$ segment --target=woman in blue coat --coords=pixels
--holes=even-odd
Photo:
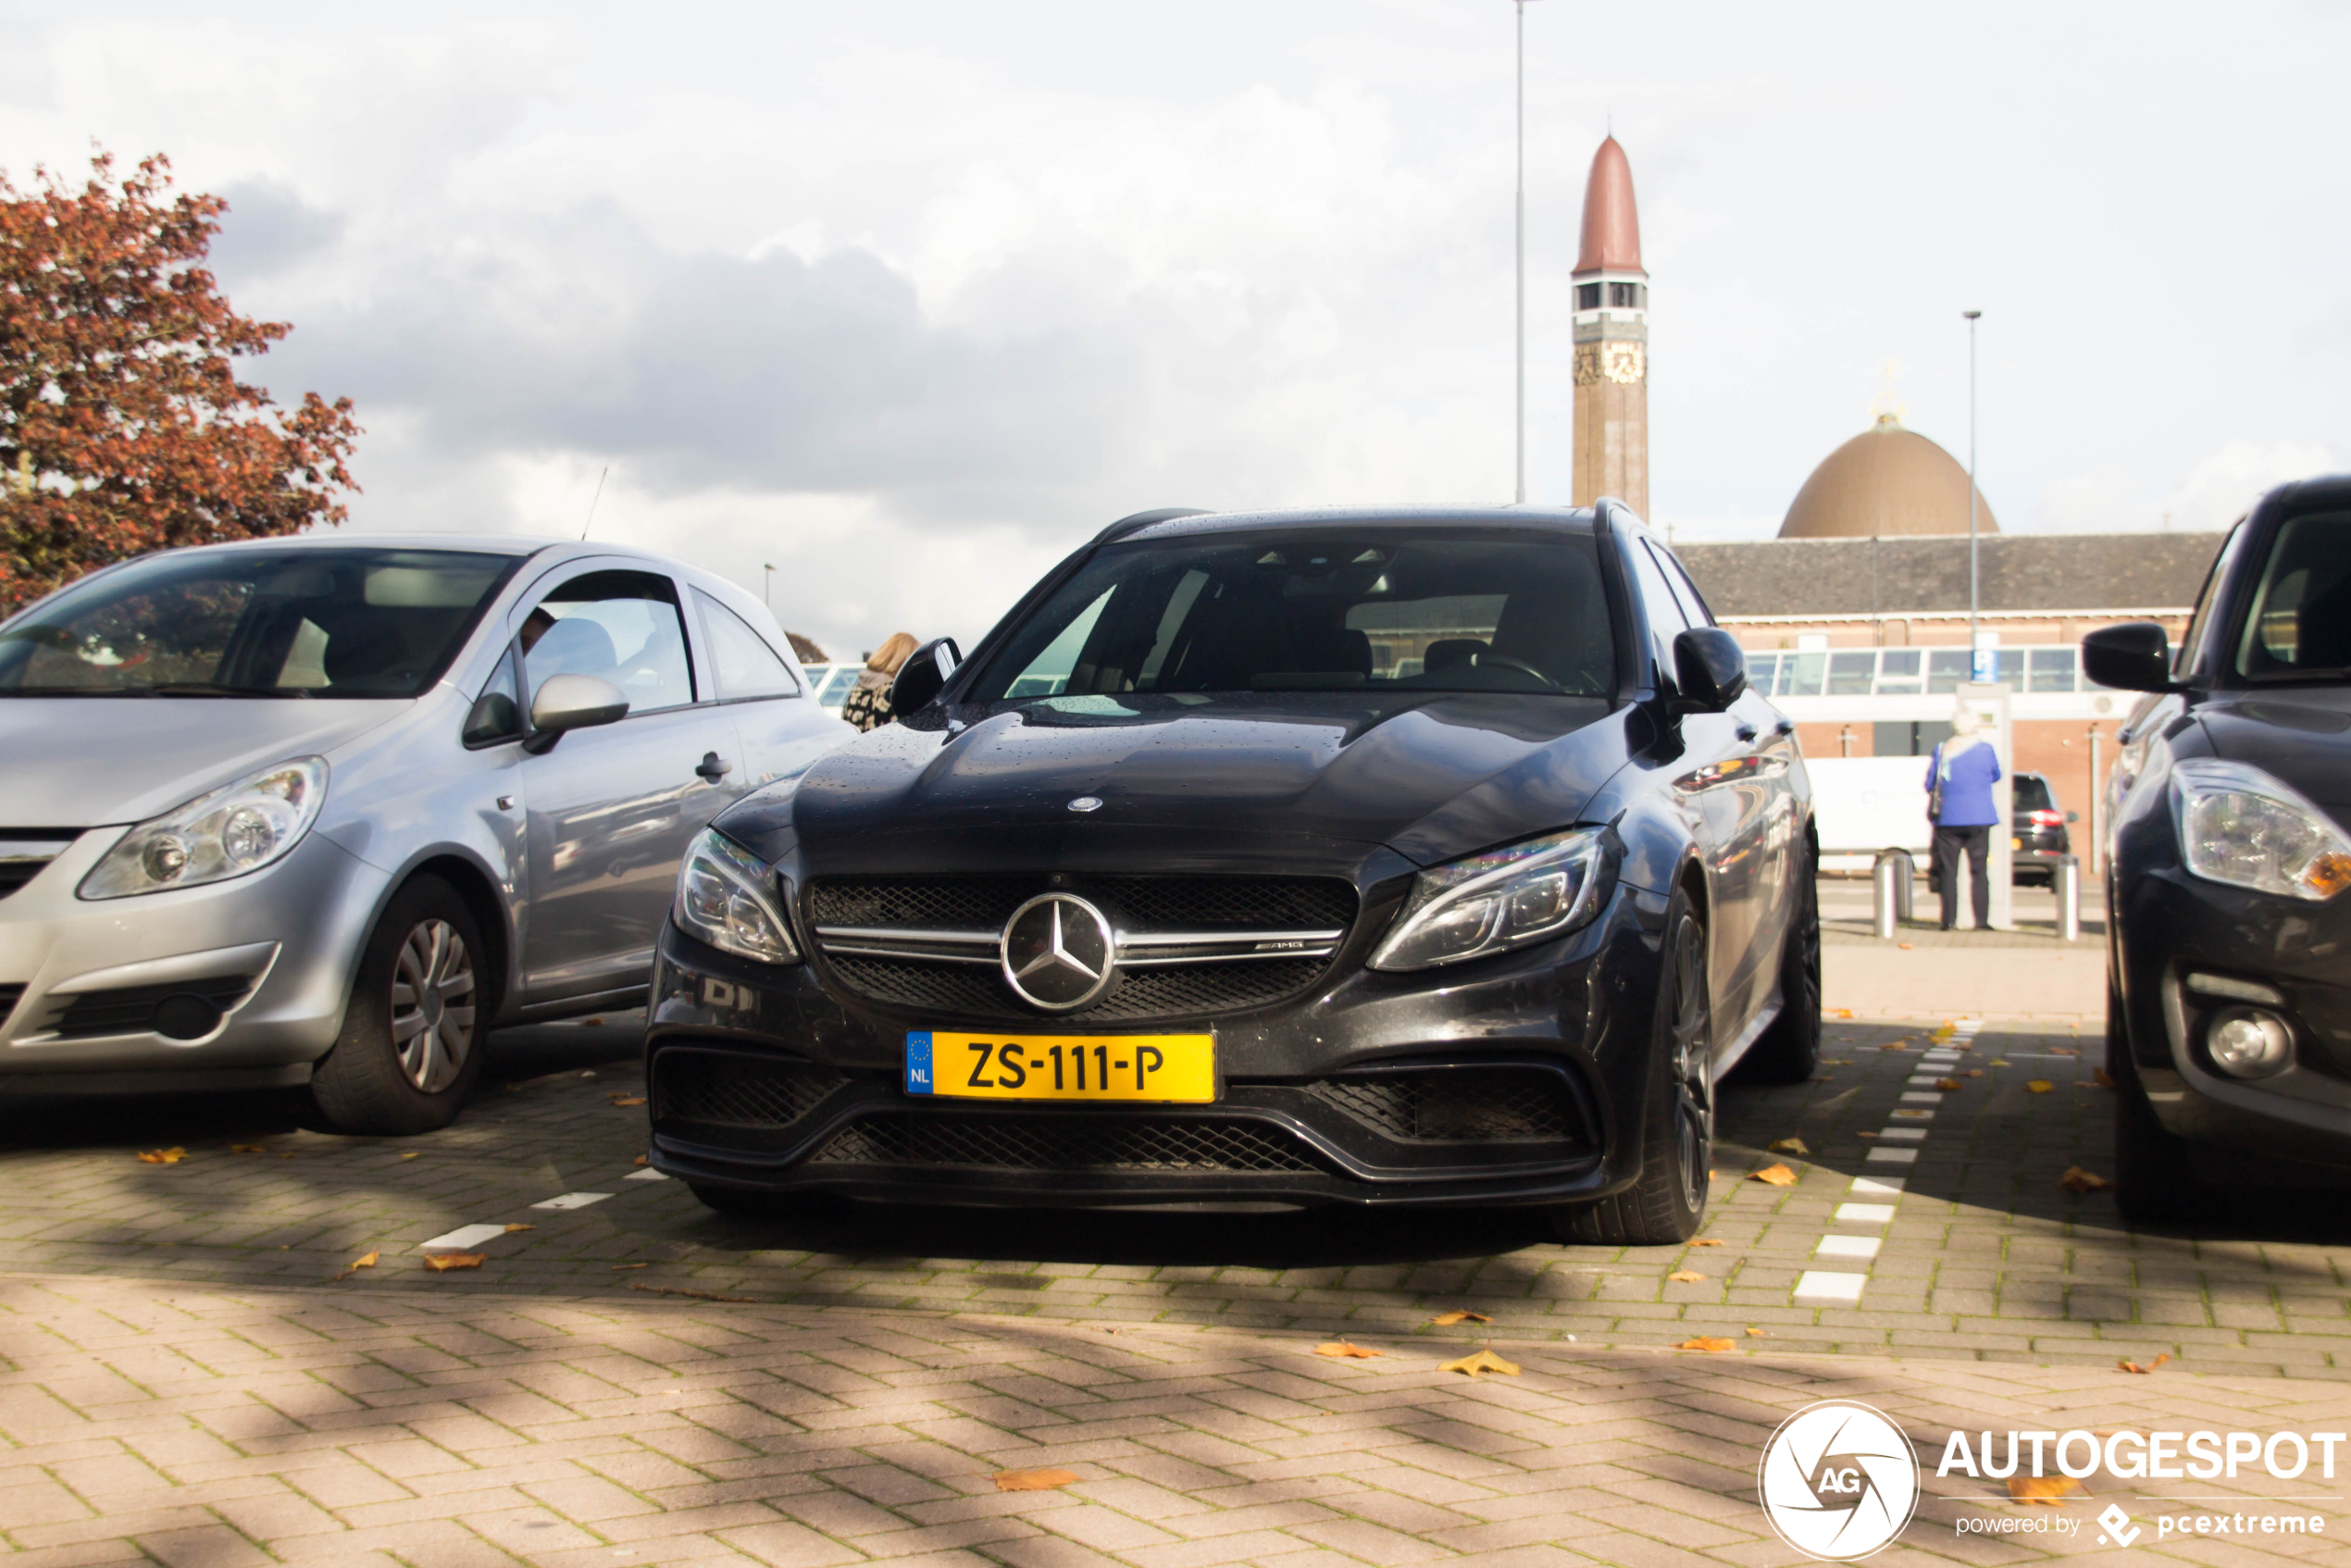
[[[1959,863],[1964,855],[1971,865],[1974,928],[1988,929],[1990,897],[1988,857],[1991,829],[1999,822],[1992,787],[2003,777],[1993,747],[1978,734],[1979,720],[1963,703],[1954,713],[1951,737],[1934,749],[1925,781],[1934,829],[1932,855],[1941,891],[1941,929],[1956,928]]]

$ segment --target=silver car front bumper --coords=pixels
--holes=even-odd
[[[306,1082],[310,1065],[331,1047],[340,1030],[358,951],[388,889],[389,877],[314,831],[280,862],[253,875],[203,887],[104,901],[81,901],[74,890],[125,829],[103,828],[83,834],[23,886],[0,900],[0,1091],[219,1087]]]

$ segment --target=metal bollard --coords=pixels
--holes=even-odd
[[[2081,899],[2080,868],[2078,858],[2071,853],[2059,857],[2054,871],[2053,885],[2058,905],[2058,934],[2060,940],[2070,941],[2079,940],[2081,923]]]
[[[1895,851],[1892,857],[1896,866],[1895,893],[1895,913],[1897,922],[1908,923],[1915,919],[1914,903],[1916,872],[1914,859],[1907,851]]]
[[[1873,899],[1873,934],[1881,940],[1890,940],[1896,935],[1897,924],[1896,900],[1897,894],[1897,856],[1882,852],[1874,862],[1872,871]]]

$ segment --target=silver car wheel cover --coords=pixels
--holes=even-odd
[[[1694,1213],[1703,1213],[1710,1188],[1714,1110],[1711,1081],[1710,1012],[1702,927],[1686,915],[1674,932],[1671,1072],[1673,1076],[1676,1152],[1684,1204]]]
[[[412,928],[402,943],[393,964],[390,999],[392,1039],[403,1074],[413,1087],[429,1095],[445,1090],[461,1073],[472,1050],[476,978],[470,953],[455,927],[443,920],[428,918]]]

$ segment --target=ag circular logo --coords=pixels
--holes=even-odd
[[[1909,1524],[1920,1498],[1920,1466],[1909,1438],[1894,1422],[1873,1407],[1849,1400],[1826,1400],[1804,1408],[1783,1424],[1766,1443],[1759,1472],[1759,1494],[1765,1514],[1776,1533],[1795,1549],[1828,1561],[1851,1561],[1869,1556],[1891,1543]]]
[[[1026,901],[1010,917],[1001,940],[1001,970],[1006,981],[1020,998],[1045,1012],[1069,1012],[1098,1000],[1116,979],[1113,940],[1109,922],[1100,910],[1082,898],[1064,893],[1050,893]]]

